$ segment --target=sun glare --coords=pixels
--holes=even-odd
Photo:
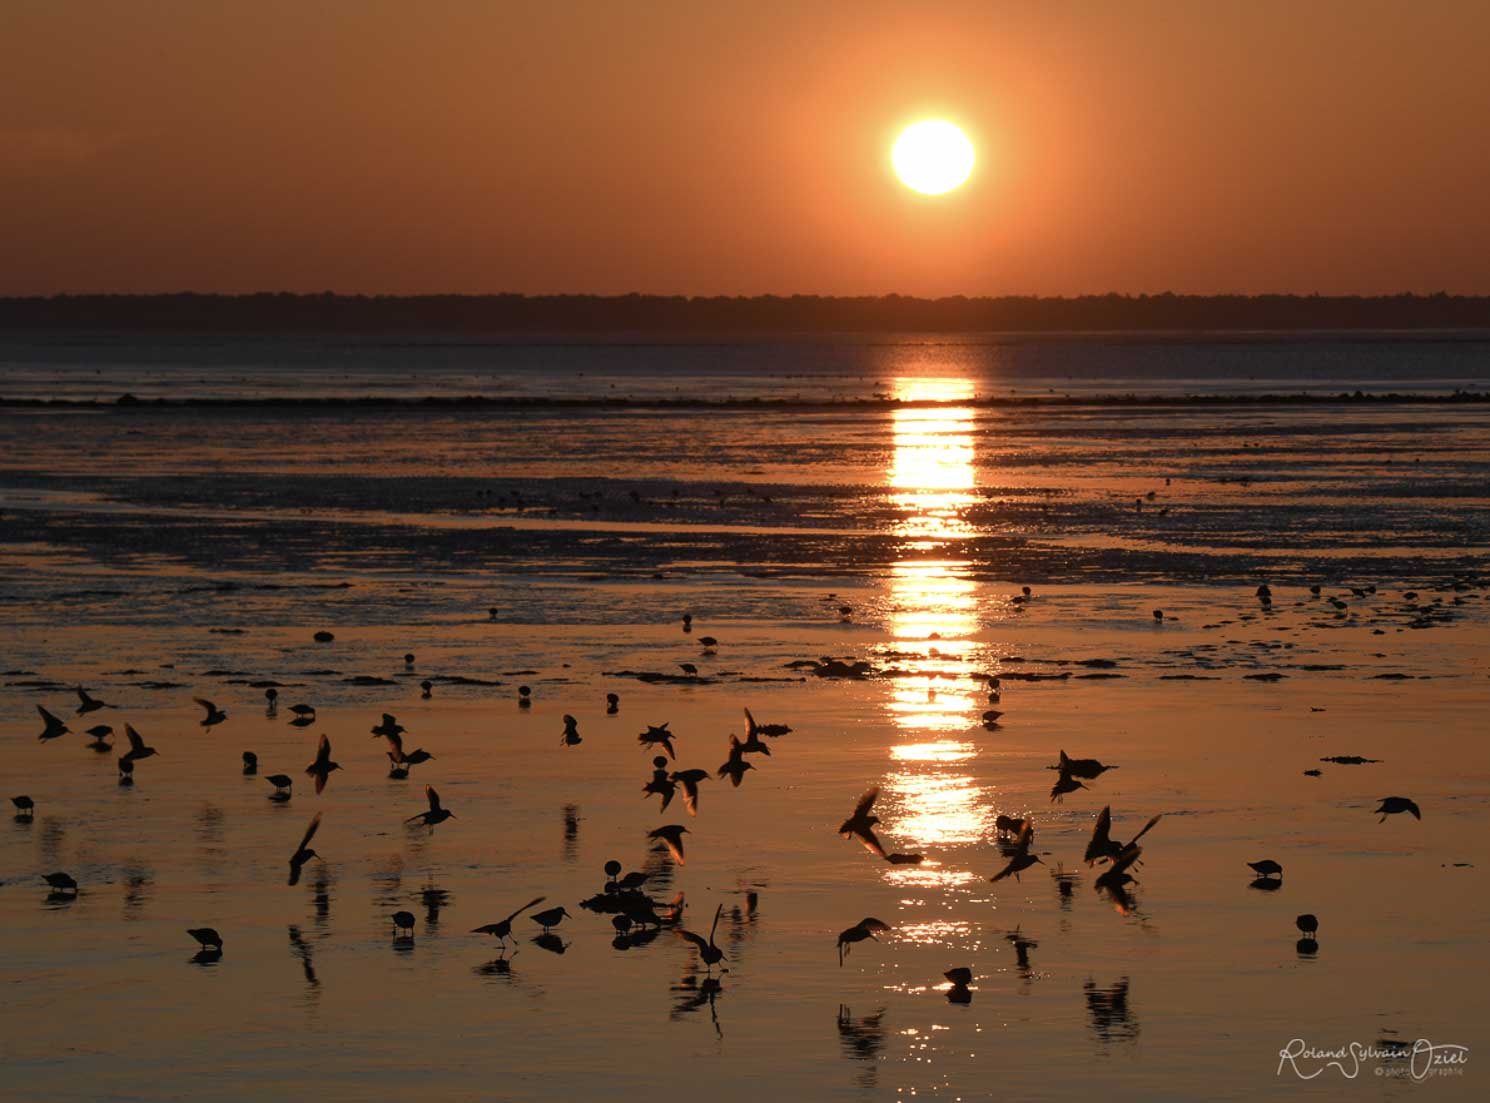
[[[945,193],[963,184],[974,169],[975,153],[972,143],[958,127],[942,120],[925,120],[911,125],[900,134],[893,147],[892,160],[897,175],[904,184],[920,193],[933,195]]]

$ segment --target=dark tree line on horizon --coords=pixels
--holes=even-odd
[[[188,293],[143,295],[97,294],[0,298],[0,332],[414,333],[555,336],[590,334],[681,336],[862,333],[895,333],[1393,330],[1490,330],[1490,296],[1428,295],[1358,296],[1117,294],[1060,298],[1024,296],[919,298],[896,295],[877,297],[781,296],[729,297],[553,295],[529,296],[515,294],[386,296],[266,293],[230,295]]]

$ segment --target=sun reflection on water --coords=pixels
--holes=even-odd
[[[964,515],[976,499],[973,408],[955,404],[973,398],[973,383],[965,378],[896,379],[893,394],[903,401],[935,402],[940,405],[897,409],[893,415],[893,458],[886,478],[891,499],[901,515],[894,532],[902,538],[901,560],[892,567],[890,584],[894,666],[902,673],[892,680],[887,709],[907,741],[892,750],[892,768],[883,785],[895,809],[894,830],[916,849],[971,845],[990,838],[992,813],[985,792],[968,770],[978,751],[966,738],[982,710],[980,686],[970,679],[978,623],[975,584],[967,575],[968,562],[957,557],[959,542],[976,532]],[[972,873],[929,861],[920,867],[898,866],[886,875],[894,883],[918,887],[966,885],[976,879]]]

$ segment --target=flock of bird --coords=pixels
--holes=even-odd
[[[676,738],[667,723],[649,725],[636,738],[643,751],[655,751],[652,774],[642,787],[643,798],[657,797],[665,813],[680,790],[688,817],[699,816],[701,785],[712,777],[739,788],[754,765],[748,756],[772,756],[769,742],[793,731],[787,724],[760,724],[746,708],[744,738],[729,734],[727,759],[712,773],[703,767],[677,768]],[[646,873],[624,873],[620,862],[610,860],[603,890],[580,904],[587,910],[610,914],[619,947],[640,933],[667,928],[694,948],[713,985],[712,970],[726,959],[715,940],[722,904],[706,937],[681,927],[682,897],[666,904],[645,894]],[[1126,843],[1114,838],[1110,805],[1098,813],[1082,858],[1088,866],[1105,865],[1094,885],[1124,915],[1134,909],[1129,887],[1145,850],[1138,844],[1163,818],[1154,814]],[[1035,849],[1035,819],[997,816],[997,847],[1005,864],[987,880],[994,885],[1044,862]],[[924,855],[887,851],[874,829],[882,824],[873,811],[881,790],[871,786],[838,828],[839,835],[859,841],[871,855],[892,865],[920,865]],[[405,748],[406,728],[385,712],[370,733],[386,742],[390,778],[402,779],[435,756],[422,748]],[[1058,774],[1049,797],[1056,802],[1116,767],[1093,758],[1071,758],[1063,748],[1051,769]],[[323,811],[313,815],[288,861],[288,885],[296,886],[307,863],[320,857],[311,845],[322,824]],[[840,967],[853,946],[893,930],[888,922],[867,916],[837,935],[837,953]],[[129,749],[118,758],[119,785],[133,785],[135,764],[158,754],[130,724],[123,726]],[[332,774],[339,770],[327,735],[321,734],[314,759],[304,769],[318,795],[325,792]],[[430,830],[456,817],[432,785],[425,785],[426,807],[404,821]],[[559,906],[532,913],[529,919],[541,930],[533,941],[558,953],[564,946],[551,931],[572,915]],[[671,822],[646,833],[680,866],[686,864],[685,825]],[[472,933],[492,936],[505,953],[515,920],[546,901],[540,895],[498,921],[475,928]],[[1269,858],[1247,863],[1256,875],[1250,886],[1264,891],[1281,887],[1283,867]],[[200,947],[199,960],[215,960],[223,951],[223,937],[214,927],[188,929]],[[961,1003],[970,999],[971,970],[960,966],[946,972],[949,999]],[[37,738],[45,744],[71,732],[65,720],[37,704],[44,728]],[[1420,808],[1410,799],[1389,795],[1375,811],[1382,819],[1405,812],[1420,820]],[[88,748],[100,753],[112,751],[113,726],[97,723],[85,730]],[[81,888],[69,873],[58,871],[42,875],[54,896],[76,896]],[[203,711],[200,726],[209,730],[228,721],[228,712],[206,698],[192,698]],[[1318,918],[1308,913],[1297,918],[1301,952],[1314,952]],[[79,686],[77,715],[85,716],[113,706]],[[390,917],[396,939],[411,939],[416,920],[412,912],[397,911]],[[294,779],[283,773],[264,778],[274,789],[270,800],[289,801]],[[308,727],[318,719],[315,706],[301,703],[289,707],[293,727]],[[560,745],[571,748],[582,743],[575,716],[564,714]],[[12,798],[18,821],[34,818],[35,800],[25,793]],[[1002,703],[1000,678],[984,675],[990,705]],[[259,761],[253,751],[244,751],[243,774],[256,775]],[[267,716],[276,716],[279,694],[273,687],[265,691]],[[982,716],[985,727],[996,729],[1004,713],[992,708]],[[718,639],[706,635],[698,641],[709,654],[718,649]],[[521,686],[518,707],[531,707],[531,689]],[[618,694],[606,696],[606,714],[619,712]],[[684,615],[684,632],[691,632],[692,616]],[[421,689],[429,697],[432,685],[426,680]],[[1015,601],[1029,601],[1029,587]],[[1271,600],[1264,586],[1258,599]],[[679,664],[692,677],[691,664]],[[410,670],[415,657],[404,655]],[[1035,943],[1023,939],[1024,952]]]

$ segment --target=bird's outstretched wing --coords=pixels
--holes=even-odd
[[[144,750],[144,743],[142,737],[130,725],[126,724],[125,729],[126,736],[131,746],[132,752],[138,752]]]
[[[747,723],[747,737],[753,737],[758,733],[759,729],[749,709],[745,708],[743,711],[744,717]]]
[[[862,795],[855,807],[853,815],[854,820],[867,815],[875,803],[880,793],[880,787],[876,786],[871,788]]]
[[[1130,845],[1136,844],[1141,838],[1159,822],[1163,814],[1161,813],[1152,817],[1145,825],[1134,837],[1131,841]]]
[[[1034,826],[1032,817],[1027,817],[1016,839],[1015,848],[1016,853],[1022,855],[1028,855],[1034,836]]]
[[[441,809],[440,799],[436,790],[431,785],[426,785],[425,789],[431,812],[439,812]]]
[[[510,923],[523,912],[543,902],[547,898],[540,896],[527,903],[515,911],[504,920],[504,922]]]
[[[874,917],[866,917],[857,924],[858,928],[874,933],[883,933],[891,930],[890,925]]]
[[[861,827],[854,830],[851,834],[858,839],[870,853],[880,858],[887,858],[887,854],[872,828],[866,827]]]
[[[709,939],[709,943],[713,943],[719,920],[722,913],[722,903],[716,907],[716,914],[712,923]]]
[[[679,938],[687,941],[695,946],[702,953],[708,949],[709,943],[701,936],[695,933],[679,928],[673,928],[673,934]]]
[[[382,733],[390,748],[389,755],[396,763],[402,761],[404,752],[401,738],[399,734],[390,731],[386,731]]]
[[[214,703],[206,699],[198,697],[193,697],[194,703],[203,708],[209,716],[215,713],[217,709]]]
[[[1085,851],[1084,860],[1091,864],[1097,859],[1106,855],[1110,847],[1111,812],[1109,806],[1104,806],[1097,819],[1093,829],[1092,836]]]
[[[318,767],[322,767],[329,763],[331,751],[328,737],[323,733],[319,739],[317,752],[314,764]]]

